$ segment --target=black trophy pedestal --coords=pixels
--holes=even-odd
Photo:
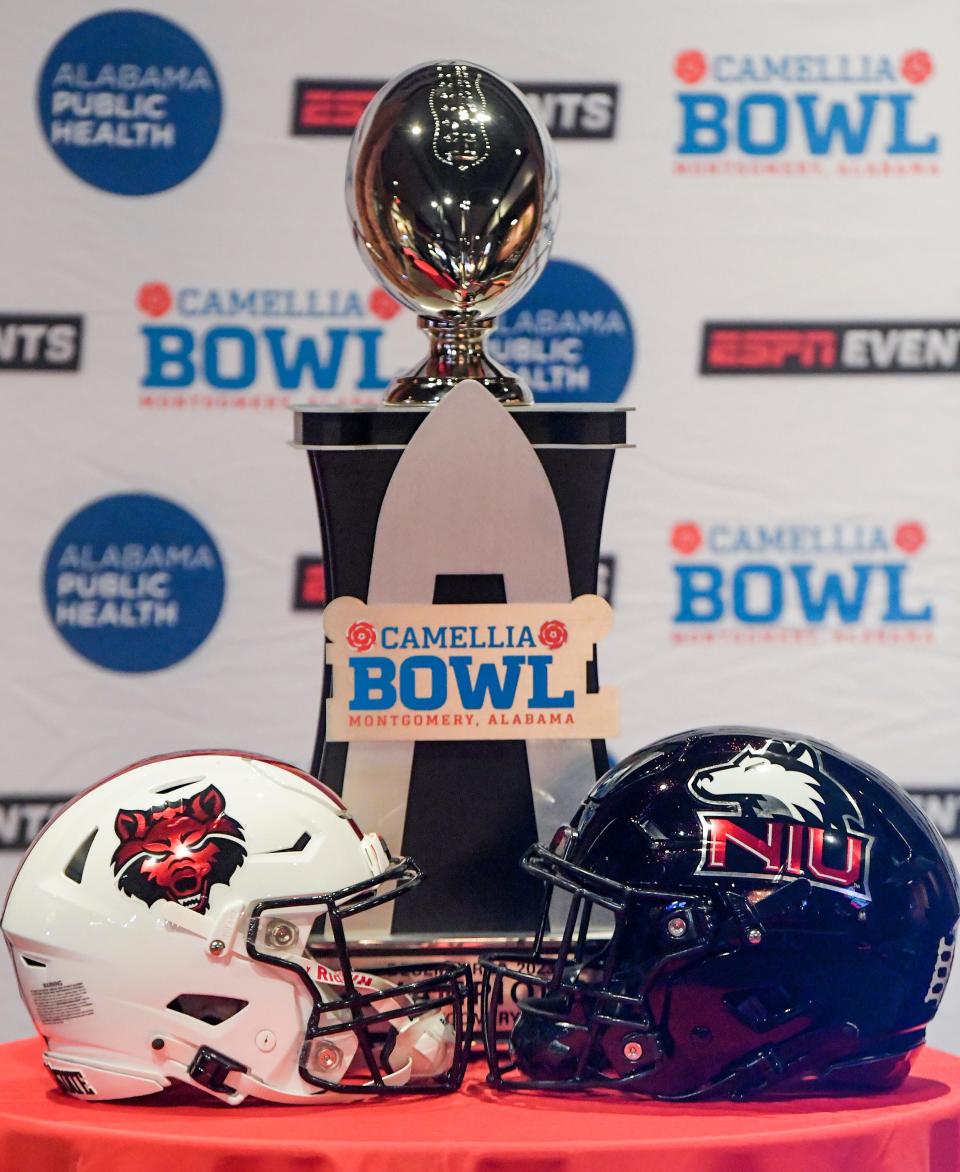
[[[522,873],[517,860],[538,837],[525,740],[499,741],[420,741],[415,746],[402,842],[390,842],[391,850],[418,859],[429,880],[396,905],[392,932],[433,939],[453,935],[523,935],[534,929],[540,912],[540,886]],[[392,407],[365,409],[303,407],[295,410],[295,445],[308,452],[316,492],[323,545],[327,600],[348,595],[366,602],[379,515],[389,482],[408,443],[429,414],[428,408]],[[554,494],[561,519],[571,597],[596,593],[603,509],[615,451],[626,444],[626,409],[536,406],[507,408],[536,453]],[[433,603],[508,602],[502,574],[445,574],[438,565]],[[325,703],[331,686],[326,669],[312,771],[337,793],[342,793],[350,745],[325,738]],[[583,794],[608,765],[604,741],[593,741],[593,777],[584,778]],[[427,491],[409,524],[430,525],[430,495]],[[595,661],[588,669],[588,690],[597,690]],[[573,814],[557,809],[557,823]]]

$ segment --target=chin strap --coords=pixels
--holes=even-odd
[[[320,1100],[333,1101],[337,1096],[321,1088],[301,1093],[288,1092],[272,1087],[250,1075],[247,1068],[209,1047],[197,1047],[168,1036],[158,1036],[163,1043],[162,1051],[169,1062],[179,1068],[174,1076],[187,1084],[195,1083],[212,1095],[232,1106],[238,1105],[248,1096],[275,1103],[294,1105],[314,1105]],[[383,1076],[383,1086],[405,1085],[409,1080],[412,1070],[412,1060],[408,1060],[400,1069]],[[377,1093],[377,1085],[372,1082],[367,1084],[371,1094]],[[363,1093],[359,1089],[352,1094],[359,1096]]]
[[[860,1032],[853,1023],[831,1025],[805,1032],[778,1044],[761,1049],[733,1067],[722,1079],[697,1091],[681,1096],[664,1096],[677,1101],[726,1097],[738,1101],[753,1098],[766,1091],[777,1088],[785,1089],[795,1081],[809,1074],[818,1074],[858,1052],[861,1045]]]

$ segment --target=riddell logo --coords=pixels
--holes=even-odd
[[[940,136],[930,128],[928,90],[935,85],[937,71],[931,53],[919,48],[888,54],[854,53],[828,54],[707,54],[695,48],[677,52],[671,69],[681,88],[676,95],[681,120],[674,169],[677,174],[825,175],[864,176],[935,175],[939,173]]]
[[[928,322],[869,321],[840,323],[816,322],[706,322],[703,329],[700,371],[703,375],[932,374],[957,373],[960,369],[960,320]]]
[[[401,312],[401,306],[384,290],[326,289],[173,287],[160,280],[143,283],[135,295],[135,305],[142,317],[143,363],[141,406],[158,408],[276,408],[292,401],[322,403],[370,403],[372,391],[377,403],[390,382],[390,373],[415,355],[416,331],[388,329]],[[396,350],[392,363],[385,354],[388,333],[407,343],[409,351]]]
[[[42,371],[47,372],[76,372],[80,366],[83,318],[73,315],[0,315],[0,372]]]
[[[928,541],[923,525],[913,520],[887,526],[868,523],[804,524],[708,524],[684,521],[673,526],[669,544],[679,559],[671,566],[675,592],[672,638],[675,643],[742,642],[813,643],[827,639],[839,643],[928,644],[933,642],[934,607],[923,585],[914,579],[923,575],[922,555]]]
[[[542,120],[553,138],[589,139],[611,139],[615,132],[619,87],[611,83],[570,83],[538,82],[517,84]],[[364,110],[385,82],[319,79],[296,81],[291,134],[299,136],[348,136],[352,134]]]

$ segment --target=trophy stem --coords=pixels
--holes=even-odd
[[[493,318],[467,322],[461,318],[444,319],[418,316],[418,325],[430,339],[430,354],[419,366],[393,382],[384,400],[387,405],[409,405],[428,406],[437,405],[448,391],[467,378],[481,383],[498,401],[508,404],[531,404],[534,398],[525,383],[489,357],[485,350],[484,337],[495,325]]]

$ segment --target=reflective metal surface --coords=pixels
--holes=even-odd
[[[353,137],[347,170],[346,197],[356,243],[370,270],[403,303],[416,312],[432,346],[428,359],[390,387],[387,403],[431,404],[464,378],[478,379],[502,402],[533,402],[528,388],[484,354],[483,339],[493,324],[491,318],[519,299],[538,277],[547,259],[557,222],[557,172],[551,141],[521,94],[511,84],[482,67],[459,61],[439,61],[415,67],[387,84],[368,107]]]

